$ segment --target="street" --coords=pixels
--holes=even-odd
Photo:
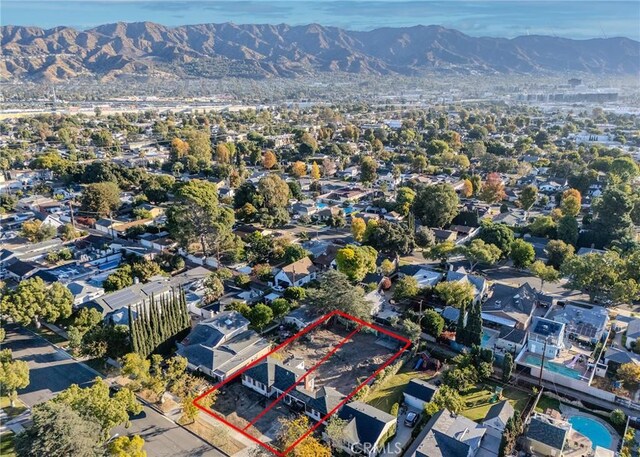
[[[81,386],[88,386],[97,375],[85,365],[76,361],[65,352],[57,349],[42,338],[16,325],[6,325],[6,338],[2,346],[13,351],[14,358],[28,362],[30,367],[30,386],[19,391],[19,398],[30,407],[53,398],[58,393],[75,383]],[[131,421],[131,428],[120,427],[112,431],[122,436],[126,434],[138,434],[146,440],[145,448],[149,457],[203,456],[212,457],[221,457],[225,454],[216,451],[208,444],[186,430],[175,424],[151,408],[145,406],[143,412]]]

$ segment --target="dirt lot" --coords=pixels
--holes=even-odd
[[[224,386],[219,393],[213,407],[215,411],[224,416],[226,420],[239,428],[243,429],[260,414],[264,411],[267,406],[272,403],[275,399],[268,399],[236,382]],[[263,442],[269,441],[275,438],[280,428],[279,418],[295,417],[294,413],[283,404],[278,404],[265,414],[254,424],[245,431]]]
[[[345,396],[350,393],[367,378],[396,351],[379,344],[378,337],[373,334],[361,331],[352,336],[350,340],[342,346],[313,372],[316,387],[333,387]],[[328,327],[322,326],[313,330],[308,334],[281,349],[277,353],[282,360],[288,360],[293,357],[303,359],[306,371],[310,369],[319,362],[337,345],[350,334],[353,329],[347,329],[339,324],[335,324]]]

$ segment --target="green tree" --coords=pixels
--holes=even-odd
[[[533,275],[540,279],[541,283],[540,290],[543,291],[545,281],[550,283],[557,282],[560,278],[560,273],[552,266],[546,266],[543,262],[538,260],[532,263],[530,267],[530,270]]]
[[[429,227],[421,226],[417,230],[414,236],[416,245],[423,249],[428,249],[434,246],[436,243],[435,233]]]
[[[284,298],[277,298],[270,303],[270,307],[272,311],[274,319],[280,319],[290,312],[291,306],[288,300]]]
[[[366,229],[366,224],[364,219],[353,216],[351,223],[351,231],[355,241],[359,242],[363,241]]]
[[[306,291],[303,287],[297,286],[292,286],[294,287],[289,287],[285,290],[284,295],[285,298],[289,300],[298,301],[303,300],[306,296]]]
[[[533,185],[526,185],[522,190],[519,197],[519,203],[522,208],[527,212],[530,210],[537,200],[538,192],[538,188]]]
[[[99,424],[103,440],[108,437],[111,429],[119,425],[129,426],[129,414],[139,414],[143,409],[142,405],[137,401],[133,392],[127,389],[123,389],[110,396],[108,383],[101,378],[96,378],[90,387],[82,388],[74,384],[54,398],[51,402],[65,404],[69,406],[87,420],[94,421]]]
[[[284,248],[284,252],[282,258],[282,262],[286,264],[290,264],[309,256],[309,252],[304,249],[301,245],[291,243]]]
[[[133,352],[134,353],[129,353],[124,356],[121,361],[121,373],[136,382],[137,386],[137,390],[150,379],[150,373],[151,363],[149,360],[137,353]]]
[[[33,220],[24,222],[21,227],[21,236],[25,237],[31,242],[41,242],[53,238],[56,234],[56,228],[49,224],[44,224],[39,220]]]
[[[435,245],[428,250],[423,252],[423,257],[430,259],[439,260],[444,263],[452,256],[458,253],[458,248],[453,241],[445,241]]]
[[[206,131],[202,130],[191,130],[187,132],[186,139],[189,146],[189,155],[207,163],[211,162],[212,156],[212,150],[210,134]]]
[[[11,407],[14,407],[18,389],[26,388],[29,384],[29,368],[27,362],[13,359],[12,353],[10,349],[0,350],[0,391],[3,396],[9,396]]]
[[[622,410],[618,409],[616,409],[610,412],[610,419],[614,426],[620,427],[625,425],[627,419],[625,414]]]
[[[223,283],[216,273],[211,273],[205,280],[203,285],[204,285],[205,292],[203,298],[204,304],[212,303],[221,297],[224,293],[224,285]]]
[[[456,414],[462,411],[465,406],[465,402],[458,392],[446,385],[442,385],[434,395],[431,401],[425,405],[425,415],[432,416],[439,411],[445,408],[455,414]]]
[[[425,311],[423,316],[421,320],[423,327],[428,334],[436,338],[440,336],[443,331],[445,326],[445,322],[443,317],[438,313],[434,310],[430,309]]]
[[[372,157],[368,157],[368,156],[363,158],[361,163],[360,178],[361,181],[367,183],[373,183],[377,178],[377,171],[378,165],[376,161]]]
[[[532,235],[540,237],[551,237],[555,236],[557,227],[556,223],[551,216],[537,216],[533,221],[528,227],[528,228]]]
[[[318,281],[318,287],[307,289],[307,300],[312,309],[320,313],[326,314],[335,310],[341,311],[368,322],[371,318],[371,303],[365,299],[364,290],[358,286],[353,286],[345,274],[335,270],[329,270],[322,275]]]
[[[120,267],[114,272],[109,275],[103,282],[102,286],[106,292],[110,292],[119,290],[132,285],[133,281],[132,270],[130,265],[125,265]]]
[[[475,290],[472,284],[467,281],[446,281],[438,284],[435,288],[435,292],[446,305],[455,307],[456,308],[460,308],[469,304],[473,301],[475,294]]]
[[[622,380],[625,385],[630,388],[637,387],[640,383],[640,366],[632,362],[623,364],[619,367],[616,373],[616,377],[621,380]]]
[[[251,323],[258,331],[262,331],[263,328],[273,320],[274,316],[272,309],[266,305],[262,304],[256,304],[251,310],[248,317]]]
[[[120,206],[120,190],[117,184],[113,182],[100,182],[87,185],[83,191],[81,197],[82,210],[89,212],[93,215],[100,217],[108,216]]]
[[[581,207],[581,196],[580,192],[576,189],[569,189],[564,192],[563,191],[560,207],[564,215],[575,217],[580,213]]]
[[[412,298],[418,295],[419,291],[420,291],[417,279],[412,276],[405,276],[397,281],[394,289],[393,296],[394,300],[402,300]]]
[[[570,245],[574,245],[577,243],[579,234],[579,228],[578,223],[575,217],[568,215],[564,215],[558,222],[557,229],[557,233],[558,239]]]
[[[423,225],[441,228],[450,223],[459,212],[458,206],[459,202],[458,196],[453,188],[450,184],[435,184],[423,188],[419,190],[413,203],[413,212]]]
[[[410,254],[414,248],[414,243],[413,236],[406,226],[390,222],[385,220],[382,220],[371,226],[367,228],[367,232],[365,237],[366,243],[378,251],[386,253],[394,256]]]
[[[519,268],[526,268],[534,262],[535,258],[535,252],[534,248],[532,244],[528,243],[521,239],[516,239],[511,243],[510,252],[510,256],[513,263],[514,267]]]
[[[375,272],[376,268],[377,251],[369,246],[363,246],[347,245],[346,247],[338,250],[336,256],[336,261],[338,270],[344,273],[352,281],[361,281],[367,273],[371,273]]]
[[[416,192],[412,189],[407,187],[399,187],[396,191],[396,206],[395,208],[398,213],[404,216],[408,215],[410,211],[416,196]]]
[[[617,187],[609,186],[602,195],[593,205],[595,218],[593,224],[593,233],[596,234],[600,245],[605,246],[615,240],[620,240],[629,236],[632,232],[633,222],[631,218],[631,211],[633,210],[634,202],[631,196]]]
[[[62,283],[54,283],[48,290],[42,278],[34,277],[21,281],[15,289],[5,294],[0,303],[0,311],[10,316],[15,321],[23,325],[27,325],[32,321],[39,327],[41,319],[54,323],[61,318],[65,318],[71,315],[73,302],[73,295]]]
[[[118,437],[109,444],[108,450],[111,457],[146,457],[147,453],[143,450],[145,443],[143,438],[138,435],[134,435],[130,437],[126,436]]]
[[[553,267],[559,270],[563,264],[565,260],[573,255],[575,251],[574,247],[570,244],[568,244],[561,240],[551,240],[546,245],[545,249],[547,256],[548,265]]]
[[[498,247],[502,253],[503,258],[509,256],[511,245],[514,240],[514,235],[512,230],[508,227],[506,225],[489,222],[483,222],[481,228],[478,238],[489,244],[492,244]]]
[[[193,243],[199,243],[202,252],[206,257],[214,252],[219,259],[221,252],[235,241],[231,229],[234,223],[234,215],[232,210],[219,204],[217,187],[211,183],[199,180],[192,180],[179,187],[175,193],[176,202],[167,210],[167,228],[171,234],[184,248],[189,249]]]
[[[501,257],[501,251],[497,246],[485,243],[482,239],[475,239],[461,249],[461,252],[469,262],[470,271],[472,272],[479,263],[490,265],[495,264]]]
[[[502,381],[507,384],[510,380],[515,366],[514,361],[512,354],[508,352],[504,354],[502,366]]]
[[[482,328],[481,305],[478,301],[477,303],[472,303],[465,328],[464,332],[465,334],[465,344],[471,346],[479,346],[482,341],[483,332]]]
[[[562,266],[562,274],[569,279],[567,286],[572,288],[587,291],[591,300],[600,299],[609,299],[615,284],[622,280],[621,276],[625,271],[625,264],[618,254],[612,251],[608,251],[604,254],[592,253],[580,256],[573,256],[566,260]]]
[[[32,426],[16,436],[15,443],[15,449],[17,457],[61,457],[65,456],[84,457],[104,457],[104,451],[102,447],[101,428],[94,418],[85,417],[68,405],[49,401],[35,406],[32,412]]]

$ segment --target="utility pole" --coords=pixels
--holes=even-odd
[[[72,226],[75,230],[75,227],[76,229],[74,216],[73,209],[71,202],[69,201],[68,203],[70,211],[70,215]]]
[[[544,341],[543,352],[541,362],[539,378],[538,387],[541,388],[542,378],[544,368],[544,364],[548,339],[548,337],[546,337]]]

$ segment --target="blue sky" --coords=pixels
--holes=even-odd
[[[0,24],[5,25],[33,25],[47,28],[63,25],[84,29],[105,23],[150,21],[172,26],[187,24],[232,22],[239,23],[284,23],[295,25],[314,23],[356,30],[369,30],[385,26],[440,25],[456,29],[473,36],[492,36],[511,37],[529,34],[541,34],[583,39],[597,37],[624,36],[640,40],[640,1],[600,1],[596,0],[536,1],[511,0],[473,1],[458,0],[440,1],[406,0],[250,0],[17,0],[0,0]]]

